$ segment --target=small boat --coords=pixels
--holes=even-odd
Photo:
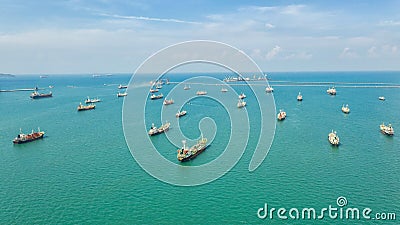
[[[178,118],[187,114],[187,111],[183,111],[185,110],[181,111],[177,113],[176,114],[177,119]]]
[[[40,78],[48,78],[48,75],[40,75]]]
[[[165,99],[163,103],[165,105],[169,105],[174,103],[174,100],[170,99],[170,100]]]
[[[80,103],[77,108],[78,111],[82,111],[95,109],[95,105],[94,104],[86,105],[82,105],[82,103]]]
[[[207,148],[207,139],[202,136],[204,135],[202,135],[200,140],[198,140],[197,144],[189,148],[186,147],[186,140],[182,141],[183,145],[182,148],[177,150],[177,159],[181,162],[183,162],[191,160],[198,156],[201,153]]]
[[[50,85],[49,86],[50,89],[54,88],[54,86]]]
[[[244,93],[242,93],[239,95],[239,99],[243,99],[247,97],[246,96]]]
[[[196,94],[199,95],[205,95],[208,93],[205,91],[197,91]]]
[[[386,135],[393,136],[394,134],[394,130],[391,124],[390,123],[387,127],[383,122],[380,126],[380,129],[382,133]]]
[[[161,89],[162,87],[162,83],[157,83],[156,85],[156,89]]]
[[[20,133],[17,137],[13,139],[13,143],[16,144],[20,144],[33,141],[40,139],[44,137],[45,132],[41,131],[38,127],[38,131],[36,132],[32,131],[30,134],[26,134],[22,133],[22,131],[20,128]]]
[[[348,105],[348,104],[344,105],[343,105],[341,109],[343,113],[348,114],[350,113],[350,109]]]
[[[169,130],[170,124],[169,122],[168,122],[164,124],[161,127],[157,128],[154,124],[154,122],[152,125],[148,133],[151,136],[163,133]]]
[[[30,98],[34,99],[43,98],[52,97],[52,92],[46,93],[48,94],[39,93],[38,91],[38,87],[35,87],[34,92],[31,93]]]
[[[380,96],[379,99],[379,100],[384,101],[385,101],[385,97],[384,96]]]
[[[150,97],[151,100],[154,100],[163,98],[163,94],[162,93],[159,95],[152,94]]]
[[[271,93],[275,90],[270,86],[269,85],[266,89],[267,94],[268,93]]]
[[[159,89],[155,88],[157,89],[150,89],[150,93],[155,93],[159,91]]]
[[[333,132],[329,133],[328,138],[329,142],[334,146],[338,146],[340,143],[339,136],[338,138],[337,132],[332,130],[332,131]]]
[[[118,89],[125,89],[129,86],[123,85],[121,85],[121,83],[118,87]]]
[[[127,96],[127,92],[122,93],[118,92],[117,97],[123,97]]]
[[[299,91],[299,93],[297,97],[297,101],[302,101],[303,99],[303,97]]]
[[[221,92],[227,92],[229,90],[225,88],[221,88]]]
[[[247,103],[244,101],[240,99],[239,100],[237,104],[237,107],[240,108],[241,108],[245,107]]]
[[[96,103],[102,101],[98,98],[95,98],[91,99],[90,100],[89,95],[85,101],[86,104],[92,103]]]
[[[336,91],[335,87],[332,87],[328,89],[327,92],[329,95],[336,95]]]
[[[190,84],[189,86],[185,85],[183,89],[185,90],[189,90],[190,88]]]
[[[280,121],[284,120],[286,117],[286,112],[282,110],[281,109],[277,116],[277,119]]]

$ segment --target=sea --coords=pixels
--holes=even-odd
[[[123,115],[124,97],[117,97],[118,85],[127,85],[131,79],[131,74],[113,74],[92,77],[92,74],[56,75],[49,74],[47,78],[41,78],[37,75],[18,75],[14,77],[0,77],[0,90],[10,90],[39,87],[42,93],[52,92],[54,97],[32,100],[29,96],[31,91],[0,92],[0,224],[381,224],[398,224],[400,213],[400,112],[400,72],[392,71],[364,72],[268,72],[269,83],[274,89],[272,96],[276,105],[271,105],[277,113],[281,108],[288,114],[286,119],[266,128],[274,130],[273,142],[266,157],[257,169],[249,172],[249,163],[256,148],[258,135],[249,134],[246,150],[236,165],[222,176],[210,182],[193,186],[181,186],[162,181],[146,172],[132,155],[124,134]],[[154,121],[158,127],[164,121],[157,119],[163,107],[179,107],[188,111],[186,116],[179,118],[182,132],[190,139],[195,140],[200,137],[199,122],[203,117],[212,118],[218,128],[210,146],[202,154],[184,166],[198,166],[216,159],[223,151],[228,142],[239,142],[243,140],[230,139],[230,120],[223,103],[194,94],[201,89],[193,83],[187,93],[194,97],[182,108],[177,100],[170,106],[162,106],[162,100],[146,100],[146,129]],[[231,82],[233,90],[246,93],[248,119],[252,132],[260,129],[260,113],[251,113],[258,101],[251,93],[250,88],[266,88],[257,81],[246,85],[234,85],[241,82]],[[227,73],[171,73],[164,75],[170,82],[159,91],[166,96],[176,85],[192,77],[210,76],[219,79],[232,75]],[[165,159],[177,164],[176,151],[179,146],[169,143],[165,133],[150,138]],[[42,140],[16,145],[11,142],[21,130],[26,133],[39,129],[46,133]],[[88,97],[101,99],[94,110],[78,112],[76,107]],[[333,130],[337,131],[341,143],[339,147],[330,146],[327,135]],[[391,137],[381,133],[379,127],[383,123],[394,126],[395,135]],[[349,208],[359,210],[359,218],[345,218]],[[336,86],[337,96],[331,96],[326,93],[327,88]],[[351,110],[350,114],[341,113],[342,104],[348,104]],[[213,89],[222,87],[208,85],[200,88],[211,93]],[[143,74],[143,88],[148,89],[150,85]],[[299,102],[295,99],[300,91],[304,101]],[[142,135],[146,130],[139,128],[135,132]],[[385,101],[378,100],[378,96],[385,96]],[[316,217],[312,212],[311,208],[315,209]],[[238,99],[232,99],[235,105]],[[171,133],[177,127],[171,127]]]

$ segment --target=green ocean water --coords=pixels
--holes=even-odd
[[[253,151],[246,151],[236,166],[224,176],[208,184],[192,187],[173,186],[159,181],[146,173],[133,158],[125,142],[122,125],[122,114],[123,98],[116,98],[118,84],[128,84],[131,76],[123,74],[94,78],[90,75],[51,75],[44,80],[36,76],[18,76],[14,78],[0,78],[0,89],[11,89],[53,86],[53,98],[34,100],[29,99],[29,92],[0,92],[0,223],[5,224],[227,224],[262,224],[267,223],[314,224],[383,223],[396,224],[398,220],[392,221],[330,219],[312,220],[267,218],[263,221],[257,217],[257,210],[266,203],[271,207],[286,209],[312,207],[319,210],[330,205],[337,207],[336,199],[343,195],[348,201],[347,207],[372,208],[371,216],[383,212],[400,214],[400,140],[397,133],[392,137],[383,136],[379,131],[379,125],[383,122],[392,124],[396,133],[400,128],[400,93],[398,88],[385,88],[380,86],[400,85],[400,72],[307,72],[301,73],[270,73],[277,110],[282,108],[289,114],[285,121],[277,122],[274,141],[267,157],[257,170],[249,172],[248,167]],[[226,113],[221,106],[204,98],[198,98],[187,108],[199,113],[182,117],[183,131],[192,139],[199,135],[198,129],[192,129],[203,116],[210,116],[224,127],[229,125],[226,120]],[[218,146],[226,146],[228,135],[219,131],[212,146],[193,161],[193,165],[205,163],[219,155]],[[20,128],[26,132],[39,127],[47,133],[45,139],[22,145],[13,145],[11,141],[18,133]],[[93,111],[77,112],[76,108],[87,96],[102,98]],[[337,148],[329,146],[327,135],[332,129],[337,130],[342,144]],[[290,82],[328,82],[318,86],[280,86]],[[173,150],[160,153],[171,161],[175,160],[176,147],[170,146]],[[337,96],[327,96],[326,89],[336,81]],[[153,138],[155,145],[169,145],[165,137],[161,135]],[[349,104],[351,112],[348,116],[339,111],[343,104]],[[257,128],[258,117],[250,113],[250,123]],[[180,81],[190,76],[170,75],[169,79]],[[247,100],[249,112],[256,101],[249,96]],[[304,98],[304,102],[296,102],[296,96],[300,90]],[[254,149],[256,142],[251,135],[248,149]],[[386,102],[379,101],[377,96],[386,96]],[[373,83],[371,88],[357,88],[352,86],[368,86]],[[174,84],[164,86],[163,90],[168,91]],[[239,91],[246,91],[246,87],[234,87]],[[158,114],[148,114],[149,121]],[[158,106],[147,105],[150,111]]]

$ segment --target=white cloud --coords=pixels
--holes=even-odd
[[[305,7],[306,9],[306,5],[300,4],[291,4],[293,5],[273,6],[252,6],[242,7],[238,9],[239,12],[264,13],[277,13],[289,15],[294,15],[299,14]]]
[[[182,20],[178,19],[170,18],[157,18],[153,17],[135,16],[125,16],[113,14],[108,14],[102,13],[98,15],[115,18],[122,19],[126,19],[141,20],[148,21],[167,22],[179,23],[192,24],[202,24],[201,22],[191,21]]]
[[[282,49],[280,46],[276,45],[275,47],[268,52],[267,51],[266,58],[268,60],[270,60],[277,56],[281,51]]]
[[[271,29],[275,28],[275,25],[274,25],[270,23],[266,23],[265,26],[267,29]]]
[[[390,20],[384,20],[386,21],[381,21],[379,24],[379,25],[384,26],[400,26],[400,21]]]
[[[353,50],[348,47],[345,47],[341,53],[340,56],[340,58],[345,58],[349,59],[350,58],[357,58],[358,56],[358,54]]]
[[[382,52],[385,54],[394,54],[398,53],[398,46],[394,45],[383,45],[382,48]]]
[[[296,15],[300,13],[302,9],[303,10],[306,6],[304,5],[288,5],[282,8],[281,9],[281,13],[283,14],[292,15]]]
[[[242,7],[237,10],[240,11],[255,11],[263,13],[266,12],[271,11],[275,11],[279,9],[279,7],[275,6],[249,6],[245,7]]]
[[[369,48],[367,52],[367,54],[370,58],[371,57],[375,58],[379,56],[378,52],[377,51],[377,47],[375,46],[373,46]]]

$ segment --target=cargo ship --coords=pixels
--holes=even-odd
[[[169,100],[165,99],[163,103],[165,105],[169,105],[174,103],[174,100],[172,99]]]
[[[267,86],[269,87],[266,87],[265,91],[268,93],[272,93],[274,90],[271,86]]]
[[[202,135],[200,140],[193,146],[188,149],[186,146],[186,140],[182,141],[183,145],[182,148],[177,150],[177,159],[182,162],[188,161],[193,159],[199,155],[201,153],[207,148],[207,139],[202,136],[204,135]]]
[[[380,129],[382,133],[386,135],[393,136],[394,134],[394,130],[391,124],[390,123],[387,127],[383,122],[380,126]]]
[[[208,93],[205,91],[197,91],[196,94],[199,95],[205,95]]]
[[[150,92],[150,93],[154,93],[159,91],[159,89],[155,88],[157,89],[152,89],[151,87]]]
[[[170,124],[169,122],[168,122],[164,124],[161,127],[157,128],[154,124],[154,122],[152,125],[148,133],[151,136],[163,133],[169,130]]]
[[[302,101],[303,99],[303,97],[299,91],[299,93],[297,97],[297,101]]]
[[[247,103],[244,101],[240,99],[239,100],[237,104],[237,107],[240,108],[241,108],[245,107]]]
[[[337,92],[336,91],[335,87],[332,87],[328,89],[327,92],[329,95],[336,95]]]
[[[92,103],[96,103],[102,101],[98,98],[95,98],[91,99],[90,100],[89,95],[85,101],[86,104]]]
[[[183,110],[184,111],[181,111],[177,113],[176,114],[177,119],[178,118],[187,114],[187,111]]]
[[[80,103],[77,108],[78,111],[82,111],[95,109],[95,105],[94,104],[86,105],[87,106],[80,104],[82,103]]]
[[[52,97],[52,92],[46,93],[48,94],[39,93],[38,91],[38,87],[35,87],[34,92],[31,93],[30,98],[35,99],[41,98]]]
[[[16,144],[20,144],[37,140],[43,138],[45,132],[39,130],[38,128],[38,132],[34,132],[32,129],[32,132],[29,134],[24,134],[20,129],[20,133],[15,139],[14,137],[13,143]]]
[[[342,107],[342,112],[346,114],[349,114],[350,113],[350,109],[348,105],[348,104],[344,105]]]
[[[151,100],[154,100],[163,98],[163,94],[162,93],[158,95],[152,94],[150,97]]]
[[[117,95],[117,97],[123,97],[127,96],[127,93],[126,92],[122,93],[118,92]]]
[[[340,142],[340,140],[337,134],[337,132],[332,130],[332,131],[330,134],[329,132],[328,139],[331,144],[331,145],[335,146],[339,146]]]
[[[286,112],[282,110],[281,109],[277,116],[277,119],[280,121],[285,120],[286,116]]]

